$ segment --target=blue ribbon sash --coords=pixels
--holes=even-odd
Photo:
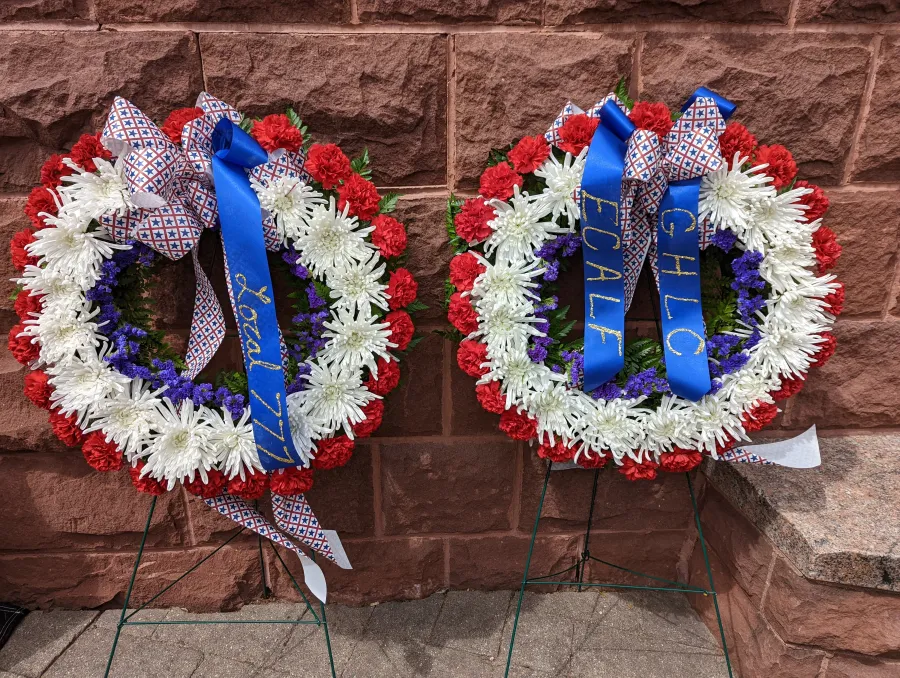
[[[230,295],[238,327],[248,382],[254,438],[263,468],[267,471],[285,467],[302,465],[302,461],[293,445],[288,418],[280,339],[263,234],[260,204],[245,171],[267,161],[267,154],[256,141],[226,117],[216,125],[213,135],[214,154],[212,165]]]

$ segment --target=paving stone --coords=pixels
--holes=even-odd
[[[549,601],[541,601],[548,595],[526,592],[517,626],[513,661],[517,666],[550,672],[556,676],[568,660],[572,651],[575,625],[583,622],[575,622],[565,610],[555,611]],[[508,612],[506,624],[504,628],[501,655],[505,655],[508,650],[517,603],[513,602]],[[560,594],[548,594],[554,597]]]
[[[6,670],[27,678],[38,678],[51,664],[88,626],[99,614],[94,611],[60,611],[51,613],[36,611],[30,613],[21,621],[14,634],[0,650],[0,670]]]
[[[508,591],[489,592],[473,591],[452,591],[447,594],[432,634],[427,641],[429,645],[452,648],[495,658],[499,654],[502,635],[508,607],[514,594]]]
[[[120,618],[121,610],[111,609],[102,612],[91,628],[107,630],[110,634],[114,632]],[[142,610],[129,621],[159,621],[165,619],[170,610],[164,609],[151,608]],[[159,627],[155,625],[130,625],[123,628],[122,635],[126,634],[136,637],[148,638],[154,634]],[[129,609],[127,614],[132,614],[134,609]]]
[[[230,660],[215,656],[206,656],[190,678],[246,678],[252,674],[255,668],[252,664]]]
[[[627,678],[648,678],[648,676],[657,676],[669,678],[720,678],[727,673],[724,658],[704,655],[688,654],[669,652],[653,652],[629,650],[599,652],[586,651],[576,652],[572,659],[568,675],[572,678],[604,677]]]
[[[445,599],[445,595],[435,594],[423,600],[402,602],[386,603],[374,607],[368,628],[367,638],[375,637],[384,640],[425,642],[432,632]]]

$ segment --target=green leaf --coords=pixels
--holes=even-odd
[[[457,235],[455,228],[455,216],[461,211],[461,207],[464,201],[457,198],[451,193],[448,202],[448,206],[445,215],[445,228],[447,232],[451,248],[455,254],[462,254],[468,250],[468,243],[463,239]]]
[[[302,131],[303,127],[302,121],[298,115],[291,106],[286,109],[286,116],[292,125],[298,129]]]
[[[448,330],[434,330],[434,334],[458,344],[465,339],[465,335],[462,334],[457,328],[452,328]]]
[[[247,133],[251,133],[254,122],[250,117],[242,116],[239,126],[243,131]]]
[[[444,282],[444,309],[445,311],[449,308],[451,296],[457,291],[455,286],[448,277]]]
[[[406,310],[411,313],[414,313],[423,311],[428,310],[429,306],[420,301],[421,300],[416,299],[406,307]]]
[[[379,200],[379,213],[386,214],[394,211],[400,197],[400,194],[396,192],[388,192]]]
[[[503,149],[493,148],[489,153],[487,167],[492,167],[504,162],[508,162],[508,153],[514,146],[514,144],[510,144],[509,146]]]
[[[8,300],[15,301],[18,296],[22,291],[24,288],[18,285],[16,285]]]
[[[351,167],[352,171],[366,179],[371,179],[372,173],[369,167],[370,161],[368,149],[364,147],[362,154],[351,160]]]
[[[614,89],[614,93],[629,111],[634,107],[634,100],[629,97],[628,92],[628,86],[625,78],[623,75],[618,81]]]

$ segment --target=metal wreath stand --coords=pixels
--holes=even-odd
[[[132,620],[132,618],[190,574],[245,531],[247,527],[240,527],[235,533],[180,576],[138,607],[129,613],[128,607],[149,531],[157,500],[155,495],[151,502],[145,527],[124,601],[105,671],[104,678],[108,678],[113,662],[122,629],[127,626],[166,625],[250,624],[271,624],[314,625],[323,628],[332,678],[336,678],[335,666],[324,603],[320,603],[318,614],[286,564],[282,556],[271,541],[266,540],[275,556],[301,597],[312,619],[284,620],[274,619],[252,620],[168,620],[154,621]],[[269,598],[272,592],[268,585],[263,564],[263,537],[258,534],[258,546],[264,598]],[[311,558],[315,561],[315,553],[311,553]]]
[[[589,547],[599,476],[602,467],[594,470],[592,493],[582,551],[575,564],[561,571],[530,579],[528,575],[553,462],[549,460],[532,533],[514,619],[507,658],[505,677],[509,676],[516,637],[516,633],[526,586],[531,585],[575,586],[579,592],[584,588],[601,588],[632,590],[677,592],[712,596],[723,651],[729,678],[733,678],[733,673],[707,549],[701,525],[697,503],[690,472],[685,473],[693,511],[695,524],[708,578],[709,588],[705,589],[626,568],[591,555]],[[625,572],[658,582],[658,585],[630,585],[607,582],[584,582],[585,569],[588,562],[595,562]],[[659,313],[657,309],[658,296],[652,304],[657,332],[661,336]],[[574,571],[574,581],[560,581],[558,577]],[[648,283],[652,297],[656,296],[656,290],[649,276]]]

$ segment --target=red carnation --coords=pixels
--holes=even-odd
[[[581,455],[577,462],[579,466],[588,469],[598,469],[604,467],[608,462],[611,456],[607,455],[603,455],[595,451],[589,458],[586,453]]]
[[[813,356],[816,359],[810,365],[814,367],[823,367],[833,355],[835,351],[837,342],[836,337],[830,333],[823,333],[821,336],[826,340],[822,343],[818,344],[818,348],[816,352]]]
[[[42,301],[43,295],[32,295],[28,290],[22,290],[17,296],[14,305],[14,309],[19,318],[23,321],[34,317],[31,313],[40,313],[42,306]]]
[[[97,471],[103,472],[120,470],[123,465],[123,455],[115,443],[106,441],[104,436],[101,432],[97,431],[86,436],[82,446],[82,452],[88,464]]]
[[[782,378],[780,389],[770,394],[775,401],[778,401],[786,400],[800,392],[805,384],[805,377],[797,377],[795,378]]]
[[[174,110],[168,115],[161,129],[167,135],[174,144],[181,145],[183,127],[191,121],[204,115],[203,109],[197,107],[187,107]]]
[[[68,446],[73,447],[83,443],[84,435],[78,426],[76,417],[63,415],[57,411],[51,411],[49,415],[49,422],[55,435],[60,440]]]
[[[495,216],[494,209],[481,198],[473,198],[465,201],[460,212],[454,217],[454,225],[456,233],[462,239],[471,244],[485,239],[491,234],[492,230],[488,224]]]
[[[58,208],[54,199],[53,191],[43,186],[39,186],[32,189],[29,195],[24,211],[31,221],[35,229],[38,230],[47,227],[43,217],[39,216],[42,212],[48,214],[55,216],[58,212]]]
[[[41,408],[50,410],[50,399],[54,389],[49,384],[49,378],[47,374],[39,369],[28,373],[24,379],[24,394],[32,403]]]
[[[515,409],[508,409],[501,416],[499,426],[500,430],[507,434],[511,439],[525,441],[535,437],[537,433],[537,422],[526,414],[517,412]]]
[[[225,492],[228,481],[224,474],[220,470],[212,469],[207,472],[207,481],[205,484],[200,475],[196,474],[194,480],[183,483],[188,492],[204,499],[209,499],[217,497]]]
[[[632,109],[628,116],[637,128],[653,132],[662,138],[670,131],[673,125],[670,111],[664,103],[637,102]]]
[[[506,409],[506,397],[500,392],[500,382],[495,380],[490,382],[477,385],[475,389],[477,398],[482,407],[487,411],[496,414],[502,414]]]
[[[485,170],[480,178],[480,195],[487,200],[495,198],[501,200],[507,200],[513,196],[514,192],[513,186],[522,186],[523,182],[521,175],[517,174],[510,164],[506,162],[502,162]]]
[[[487,345],[471,340],[464,340],[460,342],[457,354],[457,361],[460,368],[468,375],[476,378],[484,375],[489,369],[481,364],[487,363]]]
[[[295,153],[300,150],[303,142],[302,132],[292,124],[287,116],[283,114],[271,114],[254,123],[251,130],[251,135],[267,152],[272,152],[278,149],[284,149]]]
[[[585,114],[580,114],[569,116],[558,131],[562,141],[558,145],[562,151],[571,153],[577,156],[583,149],[589,145],[599,123],[599,119],[590,117]]]
[[[545,439],[536,450],[539,457],[558,463],[572,461],[576,451],[573,447],[568,447],[562,439],[557,439],[555,443],[551,444]]]
[[[97,169],[93,159],[100,158],[106,160],[112,159],[112,154],[100,141],[100,133],[94,135],[86,134],[82,135],[78,142],[72,147],[71,154],[72,160],[83,169],[88,172],[95,172]]]
[[[311,468],[306,468],[288,467],[271,472],[270,485],[272,493],[277,495],[288,496],[302,495],[309,491],[313,485],[313,477],[314,473]]]
[[[414,326],[408,313],[401,310],[390,311],[385,317],[384,320],[389,323],[391,333],[389,339],[392,343],[396,344],[396,349],[402,351],[406,349],[412,339],[414,332]]]
[[[40,176],[42,185],[47,188],[55,188],[61,185],[63,177],[71,175],[74,170],[62,162],[68,157],[59,154],[55,154],[50,156],[41,168]]]
[[[371,373],[364,384],[365,388],[376,395],[385,396],[398,386],[400,378],[400,370],[398,362],[395,360],[387,361],[382,358],[378,358],[376,362],[377,372],[377,380]]]
[[[347,464],[352,456],[355,445],[354,441],[350,440],[347,436],[343,435],[332,438],[326,438],[318,441],[316,456],[312,461],[313,466],[318,469],[324,470],[328,470],[343,466]]]
[[[778,413],[777,405],[765,403],[759,403],[748,412],[742,415],[741,420],[745,431],[750,432],[760,431],[767,426],[774,420]]]
[[[135,466],[129,467],[129,474],[135,488],[140,492],[156,496],[162,495],[166,490],[162,483],[148,475],[141,477],[141,471],[145,465],[145,462],[139,460]]]
[[[733,169],[734,156],[738,153],[740,158],[745,160],[751,158],[757,146],[757,140],[754,135],[750,133],[745,126],[736,122],[727,125],[724,132],[719,138],[719,143],[722,156],[729,166]]]
[[[404,227],[398,220],[386,215],[379,215],[372,220],[371,225],[375,228],[371,236],[372,242],[379,250],[383,257],[396,257],[401,255],[407,247],[407,235]]]
[[[405,268],[398,268],[390,274],[387,291],[389,298],[389,306],[392,310],[406,307],[416,299],[418,288],[418,284],[415,280],[410,272]]]
[[[524,137],[519,142],[508,154],[508,158],[512,163],[514,170],[521,174],[525,174],[533,172],[542,165],[549,156],[550,152],[550,147],[543,135],[537,135],[532,137]]]
[[[771,145],[764,145],[757,148],[754,160],[755,164],[765,164],[769,165],[762,171],[773,178],[771,185],[778,190],[789,185],[796,175],[797,171],[797,166],[791,153],[782,145],[775,144]]]
[[[255,471],[246,473],[246,479],[242,480],[240,476],[236,476],[228,481],[227,492],[246,500],[256,500],[262,497],[269,485],[269,477],[265,472],[259,471]]]
[[[24,365],[28,365],[39,357],[40,349],[36,343],[32,343],[32,337],[28,336],[18,336],[25,330],[26,326],[20,323],[12,327],[8,336],[8,349],[17,361]]]
[[[737,444],[737,440],[733,438],[729,435],[725,433],[726,439],[724,443],[715,442],[716,454],[720,456],[726,452],[734,448]]]
[[[379,428],[382,422],[385,407],[383,399],[373,399],[362,408],[363,413],[366,415],[366,419],[352,426],[353,433],[357,438],[369,437]]]
[[[656,478],[659,465],[649,459],[639,464],[627,456],[623,458],[622,465],[617,469],[631,481],[644,480],[652,480]]]
[[[805,188],[812,189],[812,192],[804,195],[799,198],[799,202],[806,205],[807,209],[804,214],[807,220],[811,222],[823,217],[829,207],[830,202],[824,191],[818,185],[812,184],[804,180],[799,180],[794,183],[794,188]]]
[[[818,271],[819,275],[834,267],[842,252],[842,247],[837,241],[834,232],[829,228],[825,226],[820,226],[813,234],[812,242],[818,264]]]
[[[845,301],[845,291],[843,283],[838,282],[838,288],[823,298],[826,305],[825,310],[836,316],[841,314],[843,310],[843,305]]]
[[[370,220],[378,213],[380,197],[374,184],[358,174],[351,174],[337,190],[339,198],[338,207],[342,211],[346,204],[350,205],[349,214],[365,221]]]
[[[23,271],[26,265],[33,265],[37,263],[37,258],[28,254],[25,249],[26,245],[36,241],[35,237],[30,229],[25,229],[14,234],[10,243],[10,249],[13,266],[19,271]]]
[[[476,277],[485,271],[485,266],[481,264],[473,254],[469,252],[455,256],[450,263],[450,280],[459,292],[468,291],[473,288]]]
[[[663,453],[660,455],[659,464],[662,470],[668,472],[686,472],[691,470],[698,466],[702,460],[702,454],[695,450],[689,450],[675,447],[672,453]]]
[[[448,312],[448,319],[462,334],[467,335],[477,330],[478,326],[478,320],[477,315],[468,297],[462,297],[460,292],[455,292],[451,297]]]
[[[352,175],[351,160],[334,144],[314,144],[310,147],[304,169],[327,190],[331,190],[338,184]]]

